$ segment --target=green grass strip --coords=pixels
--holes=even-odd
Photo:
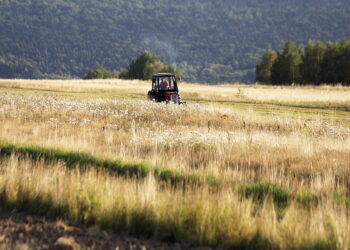
[[[176,171],[158,167],[159,168],[153,168],[144,163],[126,163],[120,160],[113,160],[96,157],[84,153],[74,152],[70,152],[58,149],[40,147],[36,146],[19,146],[8,144],[0,143],[0,156],[4,156],[8,157],[13,154],[25,157],[30,157],[31,159],[38,160],[42,159],[47,162],[52,162],[63,161],[68,168],[74,168],[78,166],[83,169],[90,167],[101,168],[106,170],[119,176],[125,176],[143,178],[152,173],[153,173],[156,178],[162,181],[169,182],[173,185],[183,184],[182,183],[199,185],[207,182],[210,186],[217,187],[221,185],[222,181],[212,176],[202,177],[195,174],[186,174]]]
[[[84,167],[94,166],[95,167],[104,168],[111,171],[123,176],[125,175],[143,177],[147,176],[150,170],[145,164],[141,163],[133,164],[127,163],[117,160],[114,161],[102,159],[97,157],[94,157],[84,153],[73,152],[69,152],[58,149],[45,148],[36,146],[25,146],[5,145],[1,144],[0,147],[0,156],[9,156],[14,153],[18,155],[23,156],[29,157],[36,160],[43,159],[48,162],[62,161],[66,164],[68,168],[73,168],[77,166]]]
[[[292,192],[288,190],[282,188],[275,184],[260,182],[255,183],[248,183],[242,184],[238,187],[238,191],[243,197],[247,198],[251,198],[259,204],[262,204],[264,200],[268,197],[272,199],[274,203],[277,207],[282,209],[287,207],[293,199],[294,200],[305,208],[309,208],[317,205],[320,201],[319,197],[318,197],[310,192],[306,191],[300,192]]]
[[[209,175],[205,177],[201,175],[181,173],[181,172],[159,167],[151,167],[144,163],[126,163],[122,161],[98,158],[84,153],[74,152],[70,152],[58,149],[47,148],[35,146],[17,146],[0,142],[0,156],[4,157],[8,157],[13,154],[17,154],[21,157],[28,157],[34,160],[43,160],[49,163],[60,161],[64,162],[68,168],[73,168],[78,167],[82,169],[91,167],[104,169],[113,174],[120,176],[143,178],[152,173],[158,180],[167,182],[176,187],[184,188],[188,185],[198,185],[206,184],[213,188],[219,188],[223,186],[224,182],[220,179]],[[257,182],[258,183],[244,183],[238,184],[233,182],[229,182],[225,184],[235,187],[240,195],[245,198],[251,198],[258,203],[262,203],[267,197],[271,197],[277,207],[282,208],[286,208],[290,203],[293,200],[306,207],[317,205],[320,199],[316,196],[308,192],[292,192],[282,188],[274,184]]]

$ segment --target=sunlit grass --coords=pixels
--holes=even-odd
[[[47,176],[46,165],[58,175],[67,176],[71,184],[63,182],[69,189],[59,195],[60,187],[47,193],[37,190],[35,195],[29,192],[35,187],[34,182],[22,189],[27,191],[11,200],[7,198],[5,203],[33,211],[38,201],[47,201],[54,214],[67,214],[71,219],[82,218],[88,222],[143,236],[200,243],[216,246],[263,248],[348,248],[349,229],[347,225],[350,202],[348,188],[350,184],[350,142],[349,87],[277,87],[254,85],[249,86],[239,85],[208,86],[180,83],[180,90],[184,99],[189,101],[187,106],[159,104],[144,101],[149,86],[149,82],[116,80],[76,81],[54,81],[0,80],[0,140],[5,163],[3,173],[9,181],[9,165],[18,170],[11,180],[19,184],[23,175],[33,172],[39,175]],[[70,198],[75,191],[73,184],[78,183],[91,187],[96,185],[96,190],[87,188],[82,204],[105,204],[105,210],[95,210],[94,205],[87,211]],[[157,198],[145,211],[141,199],[150,179]],[[97,179],[115,186],[116,198],[111,198],[102,183],[99,187]],[[16,152],[20,158],[32,157],[24,162],[6,158]],[[150,230],[137,231],[134,226],[143,222]],[[165,215],[166,209],[174,209],[170,215]],[[48,176],[43,178],[50,185],[52,180]],[[17,190],[17,185],[11,185],[8,190]],[[21,199],[33,205],[24,206]],[[165,231],[167,236],[159,236],[160,231]],[[130,196],[124,197],[117,190]],[[66,167],[76,170],[69,172]]]
[[[276,210],[269,199],[263,199],[260,193],[269,191],[283,206],[290,193],[272,185],[248,186],[243,189],[246,196],[261,189],[256,197],[262,202],[258,206],[250,199],[241,199],[239,194],[229,188],[218,190],[214,192],[204,186],[188,188],[186,190],[176,189],[156,181],[151,175],[147,178],[142,180],[115,178],[106,173],[92,169],[82,172],[78,170],[70,171],[62,164],[48,164],[38,161],[20,160],[13,154],[11,158],[1,163],[0,170],[0,196],[3,206],[40,215],[58,216],[82,221],[136,236],[149,237],[158,239],[232,248],[252,248],[256,249],[287,248],[299,249],[304,248],[337,248],[344,249],[349,247],[348,236],[350,232],[349,223],[349,211],[326,202],[323,206],[313,206],[311,210],[292,202],[283,212]]]

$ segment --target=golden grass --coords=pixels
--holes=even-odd
[[[350,87],[336,86],[323,86],[317,87],[305,86],[301,87],[281,86],[276,87],[272,86],[256,85],[243,85],[239,84],[231,85],[218,85],[214,86],[206,85],[183,83],[179,83],[180,89],[184,96],[198,100],[227,101],[232,101],[240,99],[244,99],[256,101],[276,101],[284,103],[321,103],[328,104],[333,103],[350,105]],[[37,90],[45,90],[70,93],[73,92],[81,93],[88,92],[116,92],[126,94],[141,94],[145,95],[146,91],[151,87],[149,81],[113,79],[101,80],[23,80],[19,79],[13,80],[0,80],[0,87]]]
[[[1,200],[10,207],[39,214],[64,215],[69,218],[81,220],[118,231],[166,240],[182,241],[208,245],[232,248],[243,248],[247,247],[256,249],[277,248],[289,249],[312,248],[334,248],[345,249],[349,247],[349,211],[330,203],[309,210],[292,203],[283,213],[283,217],[267,199],[257,213],[255,204],[250,200],[242,200],[232,189],[226,188],[214,193],[205,187],[188,189],[184,191],[161,185],[151,176],[142,181],[130,179],[123,179],[112,177],[105,173],[92,170],[82,172],[78,170],[70,171],[60,164],[48,165],[41,162],[34,162],[26,160],[20,160],[14,155],[9,159],[1,164],[0,181]]]
[[[316,119],[311,121],[303,119],[293,120],[285,116],[261,116],[225,108],[206,107],[201,105],[179,106],[151,103],[143,101],[125,101],[94,99],[78,100],[48,96],[34,96],[2,95],[0,113],[1,121],[0,139],[15,144],[26,144],[80,151],[103,157],[123,159],[129,161],[144,161],[149,163],[188,172],[203,172],[226,178],[237,176],[250,179],[248,172],[264,176],[266,172],[258,173],[262,169],[277,169],[282,172],[289,171],[298,175],[309,175],[311,168],[323,172],[330,168],[336,168],[339,173],[348,175],[348,168],[350,143],[348,127],[329,124],[321,119]]]
[[[152,188],[159,200],[150,206],[163,222],[179,218],[181,204],[198,204],[186,207],[187,215],[192,215],[195,210],[202,211],[194,224],[199,231],[185,231],[195,236],[184,239],[213,244],[223,243],[230,246],[239,246],[245,242],[252,242],[258,236],[272,246],[284,248],[317,247],[317,240],[321,246],[329,246],[340,249],[348,247],[349,230],[347,225],[349,200],[348,187],[350,183],[350,122],[349,109],[350,87],[276,87],[255,85],[251,86],[238,85],[232,86],[202,86],[194,84],[179,84],[183,95],[202,104],[191,103],[186,106],[165,105],[143,101],[149,86],[148,82],[119,80],[73,81],[54,81],[0,80],[0,140],[8,143],[60,148],[87,153],[94,156],[136,162],[143,161],[154,167],[161,167],[190,174],[211,175],[232,183],[272,183],[301,196],[318,196],[318,205],[309,210],[291,202],[282,214],[274,209],[268,200],[257,215],[252,201],[242,199],[236,190],[226,187],[218,194],[212,195],[206,187],[189,191],[186,195],[169,187],[163,190],[158,189],[161,185],[152,180]],[[109,197],[105,186],[95,184],[107,182],[122,193],[126,192],[131,198],[116,196],[135,211],[143,211],[142,196],[138,188],[147,190],[147,181],[115,179],[104,174],[68,172],[62,167],[50,166],[63,176],[68,175],[72,184],[82,182],[88,187],[96,185],[99,203],[107,202],[106,209],[116,209],[114,202],[122,202]],[[256,102],[269,103],[269,106],[261,106],[264,112],[243,105],[237,110],[234,105],[245,102],[252,104]],[[46,167],[26,169],[32,164],[27,162],[22,172],[41,171],[38,175],[45,175]],[[175,211],[171,219],[164,214],[169,203],[173,204]],[[61,195],[65,204],[76,206],[68,194]],[[95,221],[105,213],[104,209],[94,215]],[[346,111],[334,111],[333,107],[343,107]],[[78,208],[73,217],[81,216],[82,212]],[[74,186],[70,186],[66,192],[76,192]],[[48,191],[54,198],[54,192],[60,192],[58,186],[56,191]],[[52,181],[49,176],[42,179],[48,182]],[[91,184],[79,178],[89,178]],[[281,102],[290,107],[280,107]],[[323,109],[315,109],[316,104]],[[302,109],[291,107],[300,105]],[[25,188],[31,191],[32,185]]]

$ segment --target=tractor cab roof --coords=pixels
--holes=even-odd
[[[158,73],[153,75],[154,79],[156,77],[168,77],[172,76],[175,77],[175,75],[171,73]]]

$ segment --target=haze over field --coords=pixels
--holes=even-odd
[[[82,77],[90,70],[102,65],[111,70],[124,68],[145,49],[154,53],[163,61],[169,64],[175,64],[183,73],[184,81],[209,82],[253,82],[255,77],[254,70],[264,51],[269,48],[280,50],[287,40],[294,40],[298,46],[305,43],[309,39],[327,41],[335,41],[350,37],[350,2],[346,0],[310,0],[306,1],[296,0],[291,1],[285,0],[245,0],[193,1],[179,0],[175,1],[105,0],[87,0],[83,1],[61,0],[44,0],[26,1],[12,0],[0,2],[0,78],[45,78]]]

